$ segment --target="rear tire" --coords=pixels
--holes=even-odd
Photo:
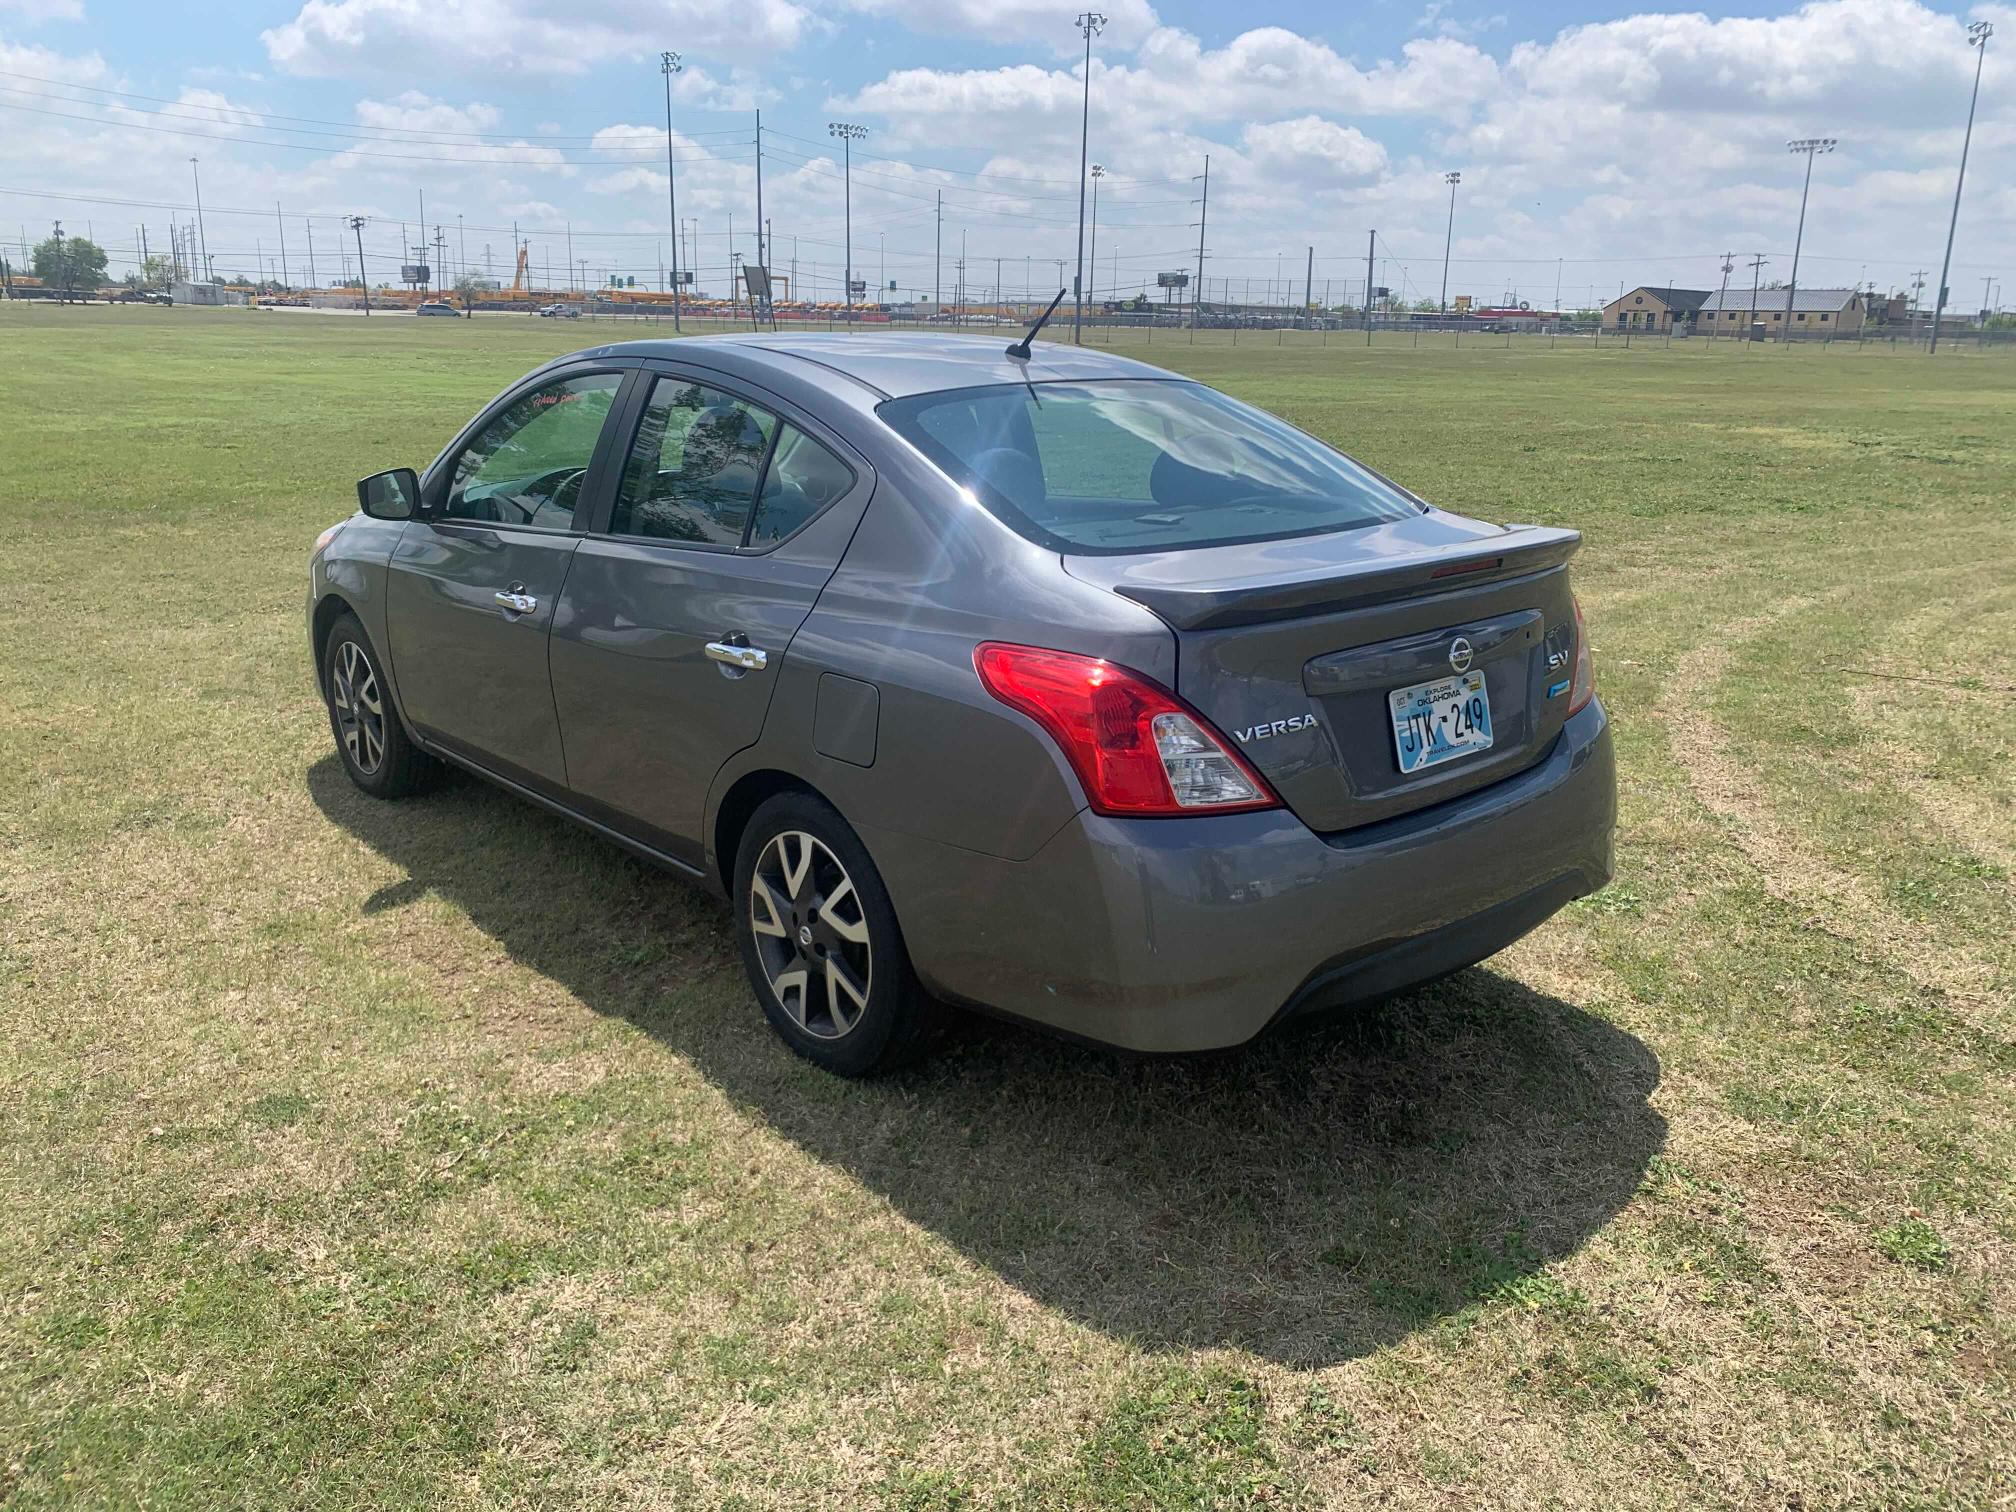
[[[870,1076],[913,1060],[925,1046],[933,1006],[914,974],[886,888],[859,838],[831,806],[808,792],[777,794],[759,807],[744,828],[735,863],[733,897],[738,941],[752,988],[775,1032],[796,1052],[827,1070],[846,1077]]]
[[[438,772],[438,763],[415,746],[403,727],[378,658],[357,618],[346,611],[333,624],[323,653],[322,686],[337,753],[353,783],[369,795],[383,799],[399,798],[423,789]]]

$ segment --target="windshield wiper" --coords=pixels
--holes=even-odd
[[[1032,357],[1031,343],[1051,317],[1067,291],[1062,287],[1043,315],[1039,317],[1021,340],[1006,347],[1006,354],[1016,359],[1026,361]]]

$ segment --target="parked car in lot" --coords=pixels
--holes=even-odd
[[[1202,385],[1104,351],[950,335],[782,333],[602,345],[547,364],[509,387],[420,473],[399,467],[359,483],[361,511],[315,543],[307,608],[314,663],[343,765],[364,792],[390,799],[418,790],[439,760],[464,767],[729,897],[751,988],[779,1034],[797,1051],[843,1074],[873,1071],[916,1045],[936,999],[952,999],[1138,1051],[1190,1051],[1237,1045],[1292,1014],[1391,992],[1482,959],[1609,878],[1616,796],[1611,744],[1568,571],[1575,531],[1490,524],[1444,512],[1286,423]]]
[[[456,318],[462,318],[462,312],[451,303],[444,301],[428,301],[420,304],[416,309],[415,315]]]

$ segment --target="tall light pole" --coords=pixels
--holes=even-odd
[[[1087,167],[1089,159],[1089,93],[1092,38],[1103,30],[1108,18],[1101,13],[1089,10],[1076,18],[1085,40],[1085,54],[1081,127],[1081,176],[1077,258],[1074,279],[1074,308],[1073,331],[1074,343],[1082,344],[1083,286],[1084,280],[1086,195]]]
[[[1452,171],[1445,174],[1445,181],[1450,189],[1450,199],[1447,228],[1445,232],[1445,263],[1440,304],[1441,313],[1447,314],[1447,289],[1451,252],[1453,245],[1453,217],[1457,186],[1460,182],[1460,172]]]
[[[829,121],[829,133],[843,141],[844,165],[843,169],[845,230],[845,301],[849,311],[850,324],[853,301],[853,279],[851,245],[851,141],[866,136],[868,128],[857,124]]]
[[[1832,152],[1838,143],[1836,138],[1809,138],[1788,141],[1788,150],[1793,153],[1806,155],[1808,160],[1804,178],[1798,227],[1795,237],[1795,251],[1787,293],[1781,341],[1789,340],[1792,329],[1800,247],[1803,240],[1803,228],[1814,160],[1817,155]]]
[[[1104,177],[1106,172],[1102,164],[1093,164],[1090,168],[1092,189],[1091,248],[1086,270],[1088,282],[1096,281],[1096,250],[1098,185],[1100,179]],[[1089,288],[1086,296],[1089,301]]]
[[[682,331],[682,306],[679,269],[680,225],[677,214],[671,105],[672,76],[682,71],[681,54],[669,50],[661,52],[661,67],[664,77],[666,113],[666,136],[668,179],[668,212],[674,235],[671,277],[675,333]]]
[[[1935,308],[1935,316],[1928,354],[1936,353],[1940,321],[1946,301],[1948,276],[1968,153],[1971,146],[1971,134],[1987,42],[1994,29],[1988,21],[1978,21],[1969,26],[1969,46],[1977,49],[1977,66],[1958,176],[1946,250],[1943,261]]]
[[[210,265],[209,255],[207,251],[207,232],[204,227],[204,221],[200,193],[200,176],[197,157],[193,156],[189,158],[192,168],[192,178],[194,182],[199,234],[199,241],[204,267],[205,282],[214,280],[214,270]]]

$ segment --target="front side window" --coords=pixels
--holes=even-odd
[[[610,532],[692,544],[740,547],[748,527],[768,451],[779,424],[773,415],[720,391],[686,379],[661,377],[655,380],[624,469]]]
[[[445,519],[571,529],[576,505],[602,429],[622,380],[620,374],[595,374],[555,381],[515,398],[496,414],[457,458],[441,517]]]
[[[885,402],[878,414],[1007,524],[1031,539],[1063,552],[1114,553],[1185,548],[1325,533],[1411,517],[1423,506],[1348,458],[1278,419],[1200,384],[1166,380],[1115,380],[1089,383],[1016,384],[925,394]]]

